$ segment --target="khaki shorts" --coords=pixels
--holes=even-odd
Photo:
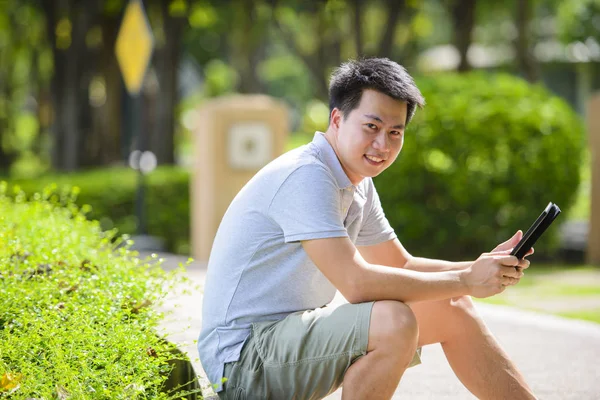
[[[367,353],[369,325],[371,312],[374,302],[328,306],[313,310],[295,312],[280,321],[256,323],[252,325],[251,334],[243,346],[239,360],[225,365],[224,376],[227,380],[224,385],[224,391],[218,393],[221,399],[235,400],[248,399],[321,399],[334,391],[341,386],[346,371],[354,362]],[[420,364],[420,348],[409,366]]]

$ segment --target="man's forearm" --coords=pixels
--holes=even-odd
[[[469,267],[473,262],[453,262],[441,260],[432,259],[417,257],[411,257],[405,264],[403,268],[415,271],[426,272],[433,272],[456,271],[463,270]]]
[[[347,298],[350,302],[355,303],[378,300],[395,300],[405,302],[413,302],[438,300],[470,294],[469,288],[465,283],[463,277],[463,271],[458,270],[437,272],[426,272],[416,271],[404,268],[397,268],[371,264],[368,264],[362,267],[362,271],[354,292],[353,298]]]

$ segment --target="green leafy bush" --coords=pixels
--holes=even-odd
[[[158,399],[179,398],[180,394],[171,396],[161,390],[172,368],[169,360],[182,356],[174,355],[174,346],[158,336],[155,330],[162,315],[149,305],[159,304],[167,291],[185,280],[179,271],[167,275],[157,263],[139,259],[122,244],[124,237],[113,241],[115,232],[103,232],[98,223],[87,220],[83,212],[73,204],[73,192],[54,193],[50,190],[34,195],[33,201],[27,201],[22,191],[13,198],[6,195],[7,183],[0,183],[0,316],[0,398],[77,399]]]
[[[29,196],[47,186],[54,184],[56,188],[73,187],[79,188],[77,204],[81,206],[86,204],[92,207],[87,218],[99,220],[102,230],[117,228],[120,234],[134,234],[137,230],[137,218],[135,214],[135,200],[137,184],[137,172],[129,168],[117,167],[57,175],[50,175],[40,178],[29,180],[11,181]],[[163,238],[168,250],[180,253],[189,253],[189,231],[190,227],[189,206],[189,173],[182,168],[162,166],[147,176],[145,198],[146,222],[148,233]]]
[[[534,86],[512,76],[471,73],[463,75],[443,75],[416,80],[427,101],[426,107],[419,111],[407,129],[403,150],[395,163],[375,180],[387,217],[410,252],[415,255],[456,259],[476,256],[508,238],[518,229],[526,230],[550,200],[566,211],[574,201],[580,178],[580,167],[584,136],[582,122],[566,103],[539,85]],[[538,250],[548,251],[555,245],[556,223],[537,244]]]

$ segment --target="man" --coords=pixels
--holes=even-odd
[[[285,154],[264,167],[236,196],[220,224],[209,261],[203,308],[203,325],[198,344],[201,362],[221,399],[320,399],[343,385],[343,399],[390,399],[407,367],[420,363],[420,346],[441,343],[450,364],[459,379],[476,397],[487,399],[526,399],[535,398],[519,372],[499,346],[475,310],[469,296],[486,297],[502,292],[506,286],[517,284],[529,262],[510,256],[510,250],[521,238],[522,232],[472,262],[457,263],[413,257],[405,250],[386,219],[371,178],[383,172],[397,158],[404,141],[405,129],[416,109],[425,103],[413,80],[401,66],[387,59],[368,59],[345,63],[333,73],[330,85],[330,124],[325,134],[317,132],[312,143]],[[338,289],[349,302],[338,306],[329,305]]]

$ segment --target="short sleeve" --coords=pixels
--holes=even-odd
[[[323,166],[316,164],[308,164],[298,168],[288,176],[274,196],[267,214],[283,229],[285,243],[315,239],[337,237],[348,237],[348,233],[344,227],[340,212],[341,200],[339,190],[334,178]]]
[[[357,238],[356,246],[366,246],[379,244],[396,238],[397,236],[387,219],[385,215],[376,189],[371,178],[366,183],[367,189],[367,201],[365,205],[365,217]]]

